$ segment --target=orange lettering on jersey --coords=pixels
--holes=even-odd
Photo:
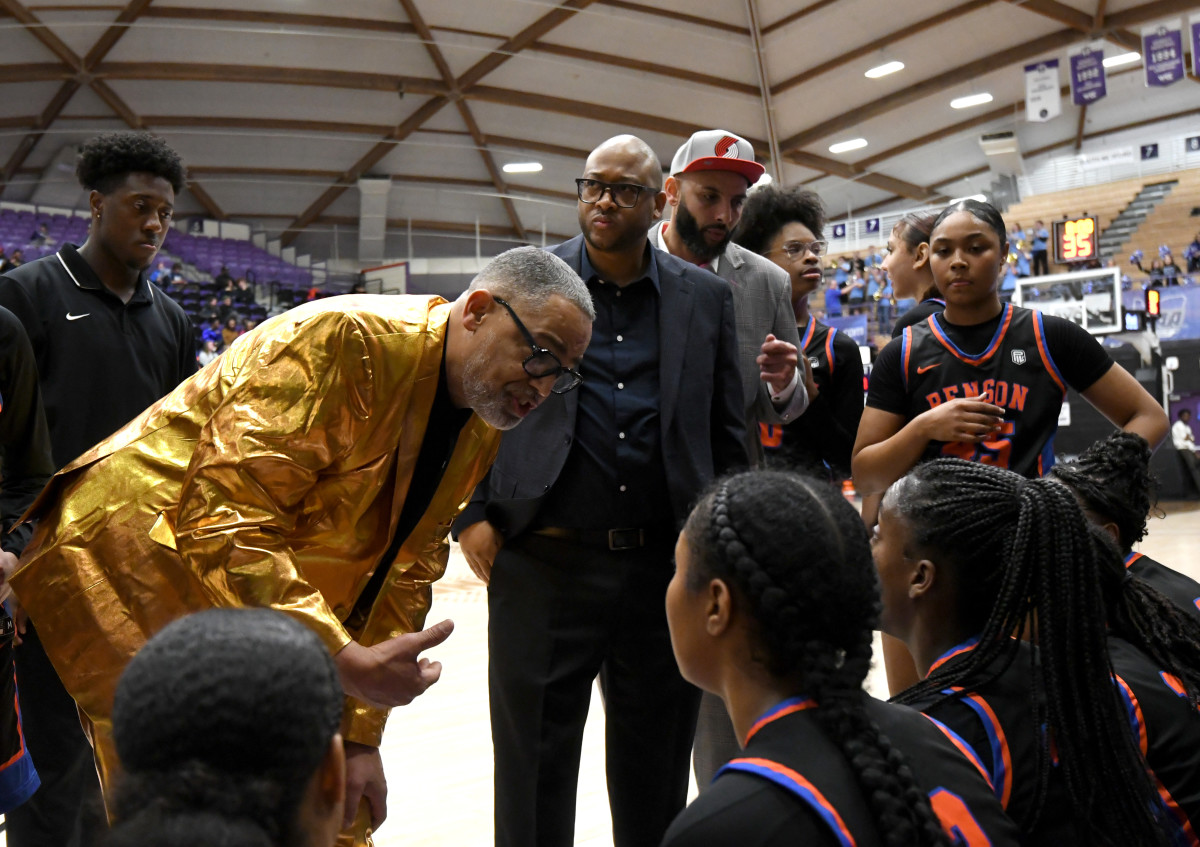
[[[1007,407],[1009,396],[1009,385],[1006,381],[1000,380],[996,380],[993,388],[991,402],[1002,407]]]
[[[759,426],[760,430],[760,441],[764,448],[773,449],[777,449],[782,445],[783,435],[783,428],[780,426],[776,426],[760,422]]]
[[[946,400],[948,401],[957,397],[960,390],[958,386],[949,386],[943,389],[943,394]]]
[[[1017,384],[1012,384],[1012,392],[1011,401],[1007,407],[1023,412],[1028,393],[1028,387]]]
[[[934,392],[926,395],[926,400],[930,407],[931,408],[941,404],[942,400],[938,392]]]
[[[965,397],[979,396],[979,385],[977,381],[964,383],[962,389]]]

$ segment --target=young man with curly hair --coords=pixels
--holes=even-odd
[[[64,243],[57,252],[0,275],[0,304],[17,315],[29,336],[35,354],[56,467],[62,467],[153,404],[196,370],[196,352],[190,320],[180,306],[150,285],[146,277],[170,228],[176,195],[185,185],[185,170],[179,156],[161,140],[143,132],[125,132],[95,137],[82,146],[75,174],[87,193],[91,218],[88,238],[81,247]],[[7,814],[7,839],[12,847],[54,847],[93,843],[104,822],[90,746],[81,730],[77,710],[45,655],[32,624],[22,634],[18,616],[17,674],[26,741],[42,779],[42,787],[27,804]]]

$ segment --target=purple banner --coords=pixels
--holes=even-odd
[[[1095,49],[1086,46],[1081,52],[1071,55],[1069,61],[1070,81],[1073,105],[1081,106],[1096,102],[1106,96],[1106,76],[1103,64],[1104,54],[1103,49]]]
[[[1200,78],[1200,18],[1191,20],[1189,25],[1191,49],[1193,64],[1193,74]]]
[[[1184,55],[1181,31],[1177,28],[1162,25],[1142,32],[1143,48],[1143,60],[1147,86],[1162,87],[1175,83],[1184,77]]]
[[[828,317],[822,318],[822,322],[844,333],[860,346],[868,346],[868,317],[864,314],[840,317]]]

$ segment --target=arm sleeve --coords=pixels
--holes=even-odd
[[[745,415],[738,352],[735,315],[732,290],[726,285],[719,289],[721,316],[719,341],[714,364],[714,382],[710,424],[714,471],[719,475],[747,467],[749,463],[745,441]]]
[[[802,378],[803,370],[803,363],[798,361],[791,395],[782,408],[776,407],[772,400],[769,386],[760,380],[756,403],[757,419],[770,423],[785,423],[794,420],[808,408],[810,401]],[[798,356],[804,356],[792,306],[788,298],[790,287],[781,286],[776,300],[771,332],[777,339],[789,342],[797,348]]]
[[[1042,319],[1050,355],[1069,386],[1080,392],[1085,391],[1104,375],[1115,362],[1098,340],[1079,325],[1065,319],[1046,314]]]
[[[870,377],[870,383],[866,406],[906,417],[908,416],[908,397],[904,386],[901,357],[902,337],[898,337],[889,342],[876,358]]]
[[[240,352],[244,358],[225,367],[243,370],[200,432],[191,463],[182,482],[175,535],[178,553],[219,605],[235,604],[276,608],[301,620],[318,634],[333,654],[352,640],[322,595],[300,574],[291,544],[305,499],[323,472],[364,437],[371,418],[372,369],[367,346],[352,320],[332,314],[310,325],[308,333],[322,333],[321,344],[284,344]]]
[[[4,352],[0,355],[0,456],[2,460],[2,484],[0,488],[0,520],[3,532],[2,549],[19,555],[33,531],[28,523],[13,531],[12,527],[31,505],[54,471],[49,435],[42,405],[34,354],[19,320],[7,310],[0,308],[0,343]]]

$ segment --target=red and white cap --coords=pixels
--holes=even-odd
[[[745,177],[752,186],[765,173],[765,168],[754,160],[754,151],[749,142],[739,136],[724,130],[717,129],[696,132],[677,151],[671,163],[670,175],[674,176],[683,173],[718,170],[737,173]]]

